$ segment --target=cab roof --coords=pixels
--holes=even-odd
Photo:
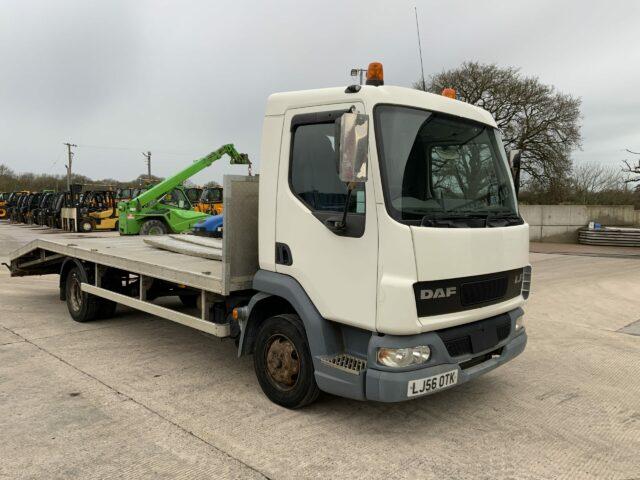
[[[368,110],[377,104],[393,104],[414,107],[448,114],[473,120],[493,127],[497,127],[494,119],[488,111],[470,104],[439,95],[415,89],[388,85],[380,86],[363,85],[358,93],[346,93],[346,87],[339,87],[276,93],[268,97],[265,116],[272,116],[283,115],[287,110],[307,107],[359,101],[363,102]]]

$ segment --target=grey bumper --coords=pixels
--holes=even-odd
[[[458,380],[456,384],[445,388],[452,388],[490,371],[519,355],[525,348],[527,340],[526,332],[522,331],[510,340],[502,349],[500,355],[463,370],[458,363],[445,363],[417,370],[402,372],[382,371],[369,368],[366,372],[365,389],[365,399],[386,402],[397,402],[419,398],[420,396],[409,397],[407,393],[409,381],[422,379],[453,370],[458,370]]]
[[[485,321],[501,318],[508,321],[511,326],[509,336],[496,344],[487,344],[485,349],[475,349],[474,353],[452,357],[442,339],[441,332],[430,332],[411,336],[371,335],[368,340],[367,352],[358,355],[367,357],[366,368],[357,372],[347,372],[327,365],[320,356],[314,357],[315,378],[320,389],[326,392],[353,399],[386,402],[397,402],[419,398],[424,395],[408,396],[409,381],[425,379],[446,372],[457,371],[457,383],[447,388],[452,388],[490,371],[514,358],[524,351],[527,341],[526,330],[515,331],[516,318],[524,312],[519,308]],[[401,348],[419,345],[429,345],[432,353],[429,362],[422,368],[409,368],[402,370],[391,369],[377,364],[376,359],[378,347]]]

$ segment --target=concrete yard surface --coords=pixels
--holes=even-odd
[[[120,307],[115,318],[83,324],[74,322],[58,297],[57,276],[10,278],[4,266],[0,272],[0,478],[257,478],[290,479],[308,478],[519,479],[640,479],[640,338],[632,324],[640,319],[640,258],[587,255],[564,253],[532,253],[533,277],[532,295],[526,307],[529,343],[522,356],[476,380],[438,394],[399,404],[365,403],[324,395],[316,404],[293,412],[274,405],[262,394],[254,374],[252,357],[237,359],[234,342],[210,337],[188,328]],[[0,259],[41,233],[37,229],[0,224]]]

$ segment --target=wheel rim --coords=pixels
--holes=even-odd
[[[267,343],[266,356],[266,368],[268,376],[272,384],[278,388],[285,391],[293,389],[297,382],[300,369],[300,357],[292,341],[284,335],[280,334],[276,334],[271,337]]]
[[[82,292],[80,282],[76,274],[72,274],[69,294],[70,296],[70,301],[72,309],[76,312],[81,310],[82,306]]]
[[[161,235],[164,233],[162,228],[158,226],[152,226],[149,230],[148,234],[151,235]]]
[[[85,232],[87,232],[91,231],[92,227],[91,223],[87,222],[84,222],[82,227]]]

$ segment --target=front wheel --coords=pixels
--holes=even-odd
[[[309,404],[316,400],[319,394],[319,390],[315,381],[313,364],[306,335],[300,318],[293,314],[282,314],[267,319],[262,323],[257,334],[254,355],[254,368],[261,387],[266,396],[275,403],[287,408],[298,408]]]
[[[166,225],[163,221],[155,219],[150,219],[145,221],[142,225],[140,229],[140,235],[164,235],[168,233],[168,230]]]

